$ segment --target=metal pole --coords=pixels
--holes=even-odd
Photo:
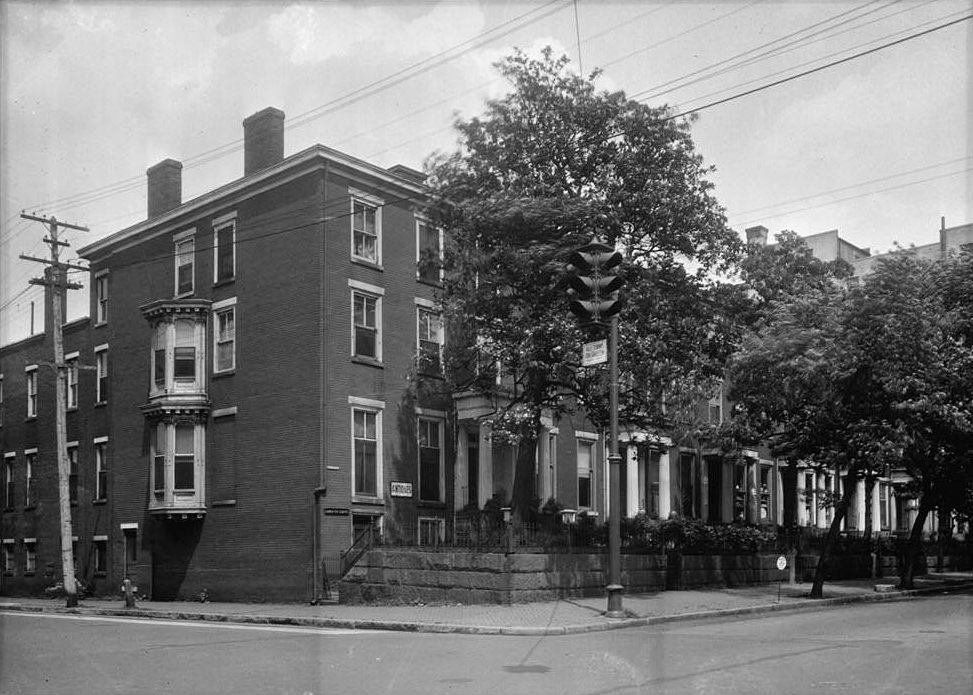
[[[620,478],[621,458],[618,448],[619,431],[618,424],[619,391],[618,386],[618,316],[613,316],[610,321],[609,352],[610,404],[610,438],[609,469],[610,498],[609,539],[609,573],[607,590],[608,596],[607,617],[620,618],[625,616],[622,606],[622,596],[620,550],[621,545],[620,532],[621,500]]]

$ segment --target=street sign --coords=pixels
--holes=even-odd
[[[607,339],[601,339],[601,340],[590,342],[583,344],[582,365],[586,367],[606,363],[608,355],[607,343]]]
[[[785,570],[787,566],[786,556],[782,555],[777,558],[776,565],[777,569],[781,571]]]

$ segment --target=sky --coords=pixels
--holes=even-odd
[[[89,227],[89,232],[65,230],[67,261],[75,260],[77,248],[146,219],[145,169],[167,157],[182,161],[184,202],[243,175],[242,120],[267,105],[285,111],[285,156],[319,143],[385,167],[402,164],[419,169],[432,153],[456,150],[455,119],[480,115],[488,98],[499,98],[509,90],[492,65],[516,47],[535,55],[548,44],[583,75],[600,69],[597,86],[679,113],[696,113],[692,134],[698,152],[716,170],[710,175],[731,227],[739,231],[761,223],[773,234],[788,228],[803,236],[836,228],[847,241],[876,252],[937,241],[942,217],[948,227],[973,222],[972,5],[970,0],[721,0],[717,2],[556,0],[405,0],[401,2],[119,1],[0,2],[0,345],[29,336],[33,304],[35,333],[43,330],[42,289],[27,282],[43,269],[19,255],[48,256],[44,225],[20,218],[23,211]],[[68,319],[88,314],[87,288],[70,292]]]

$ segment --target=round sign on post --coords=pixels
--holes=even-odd
[[[776,565],[777,569],[781,571],[785,570],[787,566],[786,556],[782,555],[777,558]]]

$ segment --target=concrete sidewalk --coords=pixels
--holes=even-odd
[[[573,634],[685,620],[709,619],[787,610],[812,610],[854,602],[902,600],[932,593],[973,590],[973,572],[924,575],[916,580],[916,591],[894,590],[895,579],[837,581],[824,584],[824,600],[807,599],[811,584],[776,584],[726,589],[671,591],[623,596],[623,607],[628,617],[615,619],[605,617],[606,598],[586,598],[508,605],[421,605],[261,604],[140,601],[135,609],[126,609],[120,599],[84,599],[77,608],[65,609],[63,599],[37,599],[0,597],[0,610],[138,617],[177,620],[196,620],[239,623],[472,634],[545,635]],[[883,591],[876,590],[876,584],[886,583]]]

